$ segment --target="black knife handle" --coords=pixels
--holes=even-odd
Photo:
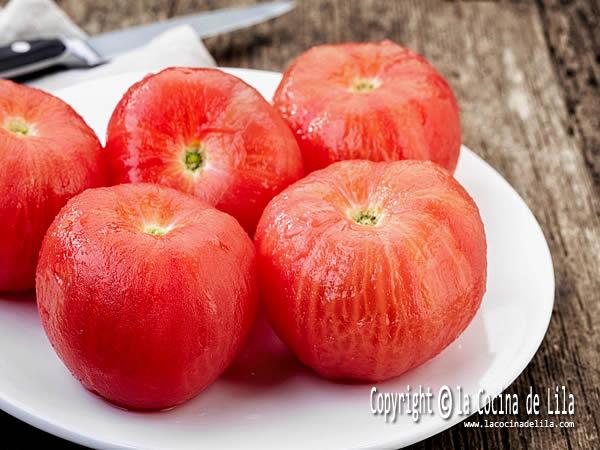
[[[0,47],[0,77],[7,78],[27,73],[36,70],[41,70],[57,63],[65,53],[67,49],[64,43],[59,39],[37,39],[35,40],[23,40],[15,41],[6,46]]]
[[[17,40],[6,46],[0,47],[0,78],[14,78],[32,74],[56,66],[79,67],[92,67],[103,62],[98,54],[82,40],[68,40],[58,39]]]
[[[62,41],[58,39],[48,39],[46,40],[38,39],[36,40],[28,40],[16,41],[6,46],[0,48],[0,71],[6,71],[39,62],[58,57],[65,52],[66,47]]]

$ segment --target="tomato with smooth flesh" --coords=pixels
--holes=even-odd
[[[274,108],[253,88],[234,76],[215,69],[171,68],[145,78],[131,87],[118,104],[110,120],[107,133],[107,148],[113,183],[148,182],[163,184],[194,195],[214,206],[234,216],[251,235],[264,207],[273,196],[303,175],[302,160],[297,144],[290,130]]]
[[[344,161],[315,172],[289,187],[271,201],[257,226],[256,240],[262,296],[267,314],[276,332],[301,361],[325,377],[333,378],[378,381],[398,375],[429,360],[456,339],[473,318],[482,300],[486,285],[486,239],[477,206],[460,184],[445,170],[430,162],[414,161],[382,162]]]
[[[50,227],[42,245],[37,273],[37,302],[43,325],[51,343],[64,363],[84,386],[118,405],[134,409],[160,409],[174,406],[196,395],[216,379],[234,359],[249,331],[255,317],[258,299],[254,244],[236,220],[191,196],[169,188],[147,184],[124,184],[112,187],[88,190],[69,201]]]
[[[317,46],[300,55],[286,71],[274,97],[274,103],[295,133],[302,153],[306,170],[311,171],[325,167],[332,162],[351,159],[366,159],[376,161],[390,161],[406,159],[430,160],[453,172],[456,166],[460,150],[461,137],[458,105],[449,85],[436,69],[421,56],[390,41],[384,41],[377,43],[356,43]]]
[[[0,79],[0,291],[24,291],[34,288],[35,270],[40,246],[46,230],[58,212],[70,198],[88,188],[102,186],[107,182],[105,163],[101,145],[94,133],[71,107],[56,97],[42,91]]]

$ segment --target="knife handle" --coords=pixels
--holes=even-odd
[[[18,40],[0,48],[0,78],[13,78],[31,74],[54,66],[77,67],[91,67],[101,63],[101,57],[83,41],[72,39],[55,39]]]

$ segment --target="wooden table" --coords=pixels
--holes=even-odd
[[[493,165],[524,198],[540,222],[553,255],[557,285],[554,312],[546,338],[530,365],[508,390],[524,400],[530,385],[540,389],[564,384],[576,397],[575,429],[522,429],[464,428],[462,424],[419,444],[417,448],[531,448],[535,449],[600,448],[600,139],[600,3],[596,0],[568,1],[548,0],[517,3],[369,0],[357,1],[299,0],[294,13],[252,28],[208,40],[207,45],[220,65],[282,71],[293,57],[317,43],[390,39],[423,53],[449,80],[461,104],[464,143]],[[249,2],[205,0],[62,0],[58,2],[87,32],[94,33],[166,17]],[[64,444],[5,415],[0,422],[12,427],[24,443],[43,435],[52,449]]]

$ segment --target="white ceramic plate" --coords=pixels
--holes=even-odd
[[[288,356],[279,354],[276,364],[263,371],[250,369],[226,375],[192,401],[170,411],[151,413],[136,413],[118,409],[83,389],[54,354],[40,325],[34,303],[25,299],[0,299],[0,407],[9,413],[39,428],[69,440],[93,447],[110,448],[177,449],[222,448],[268,449],[291,448],[303,449],[394,448],[417,442],[452,426],[466,417],[457,414],[445,421],[434,405],[434,415],[423,416],[416,425],[408,415],[401,415],[395,423],[386,423],[382,417],[371,414],[370,385],[333,383],[319,378],[297,364]],[[553,305],[554,281],[551,257],[541,229],[523,200],[495,170],[463,146],[456,176],[474,198],[480,209],[488,238],[488,287],[483,303],[474,320],[460,338],[430,362],[398,378],[378,385],[379,391],[404,392],[407,385],[430,387],[436,397],[441,386],[448,385],[457,394],[456,387],[461,386],[465,395],[477,400],[480,388],[494,395],[510,385],[526,366],[540,345],[548,325]],[[127,87],[143,75],[135,73],[80,84],[55,93],[74,107],[103,139],[111,111]],[[267,99],[271,97],[280,79],[280,74],[248,70],[227,70],[255,86]]]

